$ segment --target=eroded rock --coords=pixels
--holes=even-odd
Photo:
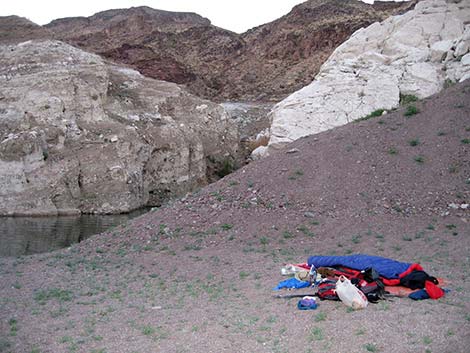
[[[391,109],[399,106],[400,94],[409,95],[425,98],[438,92],[449,82],[460,82],[470,77],[469,55],[470,33],[470,2],[466,1],[456,2],[437,0],[420,1],[413,10],[399,16],[395,16],[355,32],[350,39],[337,48],[320,70],[312,83],[291,95],[275,106],[271,112],[272,122],[268,147],[254,152],[256,156],[265,155],[271,150],[280,147],[303,136],[317,133],[359,119],[379,109]]]
[[[113,213],[125,212],[147,205],[158,205],[171,196],[181,194],[205,183],[228,162],[234,163],[238,146],[238,131],[222,107],[191,95],[175,84],[146,78],[134,70],[105,63],[101,58],[57,41],[30,41],[14,45],[0,45],[0,144],[0,214],[7,215],[18,214]]]

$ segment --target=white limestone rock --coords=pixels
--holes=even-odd
[[[395,16],[355,32],[348,41],[339,46],[324,64],[311,84],[294,93],[276,105],[269,114],[272,121],[268,149],[276,149],[303,136],[317,133],[347,123],[365,116],[378,109],[390,109],[398,107],[400,94],[413,94],[422,99],[438,92],[444,87],[445,80],[459,81],[470,76],[470,56],[468,52],[470,39],[470,1],[456,2],[440,0],[423,0],[416,5],[415,9],[399,16]],[[261,154],[268,154],[263,150]]]
[[[238,138],[237,128],[221,106],[190,95],[177,85],[144,77],[136,71],[105,63],[100,57],[56,41],[30,41],[15,45],[0,45],[0,215],[30,215],[76,213],[112,213],[127,212],[146,205],[157,205],[169,197],[185,193],[206,183],[210,175],[223,167],[223,161],[237,158]]]

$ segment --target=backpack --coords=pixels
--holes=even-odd
[[[385,287],[383,283],[380,279],[378,279],[374,281],[366,284],[366,285],[359,287],[359,288],[366,296],[369,302],[375,303],[382,299],[385,299],[385,295],[387,292],[385,291]]]
[[[319,283],[318,286],[317,296],[322,300],[340,300],[337,294],[336,293],[336,280],[328,279],[326,279]]]

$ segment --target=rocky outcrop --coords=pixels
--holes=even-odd
[[[0,45],[0,215],[22,214],[115,213],[130,211],[145,205],[158,205],[165,199],[188,191],[207,182],[210,178],[233,164],[237,151],[237,130],[222,107],[191,95],[175,84],[147,78],[134,70],[105,63],[101,58],[57,41],[31,41],[13,45]]]
[[[0,18],[0,44],[12,44],[22,42],[27,40],[40,39],[46,39],[51,38],[53,34],[49,30],[34,23],[25,18],[20,17],[16,16],[4,16]]]
[[[317,133],[353,121],[380,109],[389,110],[399,105],[401,95],[413,95],[419,98],[427,97],[440,91],[445,85],[470,78],[469,48],[470,42],[470,2],[464,1],[425,0],[418,3],[414,10],[399,16],[392,17],[381,23],[375,23],[367,28],[359,30],[347,41],[339,47],[322,67],[319,73],[311,84],[296,92],[275,106],[271,112],[272,123],[268,148],[262,147],[254,152],[255,158],[264,155],[271,149],[280,147],[303,136]]]
[[[195,14],[167,12],[144,7],[106,11],[87,18],[68,18],[54,21],[45,27],[53,32],[55,38],[121,63],[127,64],[147,76],[187,85],[190,91],[200,96],[221,101],[229,100],[252,101],[276,101],[311,82],[321,65],[339,44],[345,41],[354,31],[395,14],[407,11],[411,6],[410,2],[400,3],[390,2],[371,5],[355,0],[310,0],[293,8],[290,13],[275,21],[258,27],[240,35],[211,25],[209,21]]]

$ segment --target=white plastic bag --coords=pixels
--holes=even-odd
[[[365,308],[367,306],[368,302],[367,298],[363,292],[362,292],[350,282],[350,280],[341,275],[336,284],[336,293],[342,302],[346,305],[356,310]]]

